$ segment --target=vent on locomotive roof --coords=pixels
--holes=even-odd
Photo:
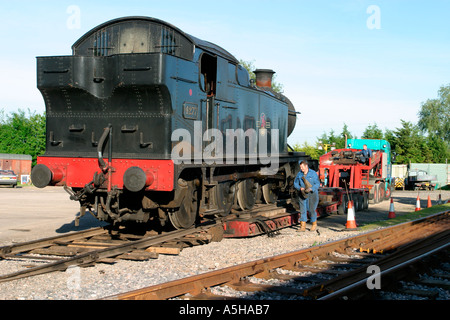
[[[273,74],[275,74],[274,70],[268,69],[257,69],[254,71],[256,78],[256,84],[258,87],[271,89],[272,87],[272,82]]]

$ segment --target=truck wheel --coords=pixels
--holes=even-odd
[[[359,194],[355,194],[353,198],[354,198],[354,202],[355,212],[361,211],[362,209],[362,205],[361,196]]]
[[[379,184],[375,184],[372,189],[373,193],[373,198],[372,200],[374,204],[377,204],[379,201]]]
[[[346,195],[343,195],[342,197],[342,201],[340,205],[338,207],[338,214],[345,214],[347,213],[348,205],[348,200]]]
[[[382,181],[379,185],[379,202],[382,202],[385,198],[385,183],[383,182]]]
[[[353,195],[352,197],[353,201],[353,205],[354,211],[355,213],[359,211],[360,210],[359,207],[358,199],[358,195],[354,194]]]
[[[388,186],[386,190],[385,199],[385,200],[389,200],[391,196],[392,192],[391,186]]]
[[[364,196],[363,194],[359,194],[358,196],[359,206],[359,210],[362,211],[364,210]]]
[[[364,193],[363,198],[363,210],[366,211],[368,210],[369,206],[369,197],[368,193]]]

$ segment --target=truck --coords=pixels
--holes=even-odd
[[[437,180],[437,176],[428,174],[426,171],[417,169],[410,169],[406,178],[405,179],[405,185],[406,189],[411,190],[434,190],[437,184],[432,182]]]
[[[390,198],[392,189],[391,184],[391,174],[392,170],[391,157],[391,150],[389,142],[385,140],[363,139],[349,139],[346,143],[346,148],[333,150],[321,156],[319,162],[319,177],[321,181],[321,187],[319,190],[319,200],[318,213],[321,214],[334,212],[343,213],[347,213],[348,201],[352,200],[355,211],[363,210],[367,210],[369,206],[369,202],[375,204]],[[362,152],[365,144],[372,154],[366,158]]]

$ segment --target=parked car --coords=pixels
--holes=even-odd
[[[13,187],[13,188],[17,186],[17,175],[11,170],[0,170],[0,185],[9,185]]]

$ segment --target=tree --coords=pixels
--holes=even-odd
[[[372,124],[374,125],[369,125],[365,130],[361,138],[364,139],[384,139],[383,131],[378,127],[376,123]]]
[[[391,151],[396,157],[396,164],[421,163],[444,163],[450,158],[450,154],[447,143],[442,138],[435,134],[424,135],[418,124],[413,123],[401,120],[401,127],[393,130],[386,129],[384,133],[376,124],[370,125],[366,128],[361,139],[384,139],[391,143]],[[318,158],[326,152],[323,150],[318,150],[319,143],[327,147],[327,153],[331,150],[331,146],[340,149],[345,147],[345,133],[348,139],[354,138],[349,131],[348,126],[344,123],[342,131],[340,135],[336,135],[335,131],[332,128],[328,134],[324,132],[321,137],[317,137],[317,147],[310,146],[306,142],[302,144],[294,144],[294,151],[302,151],[309,155],[314,159],[320,159]]]
[[[431,159],[433,163],[445,163],[450,157],[450,153],[448,148],[448,144],[442,139],[434,135],[429,135],[426,139],[426,143],[431,152]]]
[[[321,136],[317,138],[318,140],[317,144],[328,145],[333,145],[337,147],[338,138],[335,134],[335,133],[334,129],[330,129],[330,132],[327,134],[325,131]]]
[[[422,103],[419,113],[419,117],[418,126],[422,132],[427,134],[427,143],[432,152],[432,157],[433,162],[437,162],[444,163],[450,156],[450,85],[445,86],[441,86],[438,92],[438,99],[429,99],[424,103]]]
[[[33,160],[33,165],[37,164],[36,163],[37,156],[45,152],[45,142],[46,136],[45,129],[45,115],[32,113],[28,109],[28,116],[26,116],[24,111],[19,109],[17,112],[13,112],[10,116],[5,116],[4,111],[0,111],[0,153],[23,154],[31,155]]]
[[[424,103],[423,103],[419,112],[419,118],[418,127],[424,132],[442,139],[450,146],[450,85],[445,86],[441,86],[438,92],[439,98],[437,99],[429,99]]]
[[[418,126],[406,121],[402,120],[401,119],[402,127],[387,133],[386,135],[389,139],[393,153],[396,153],[396,162],[399,164],[407,164],[411,162],[416,163],[430,163],[433,159],[433,154],[431,150],[428,146],[426,140],[423,135],[420,134],[420,130]]]
[[[298,144],[298,143],[293,146],[294,151],[301,152],[305,152],[305,154],[310,156],[313,160],[319,160],[320,156],[324,153],[316,147],[310,145],[306,142],[304,142],[303,145]]]
[[[321,143],[324,145],[332,145],[337,149],[342,149],[346,147],[345,144],[345,139],[351,139],[354,137],[353,136],[348,129],[348,126],[344,123],[342,131],[340,135],[336,135],[334,130],[332,128],[330,131],[328,135],[324,132],[321,137],[318,137],[319,144]]]

